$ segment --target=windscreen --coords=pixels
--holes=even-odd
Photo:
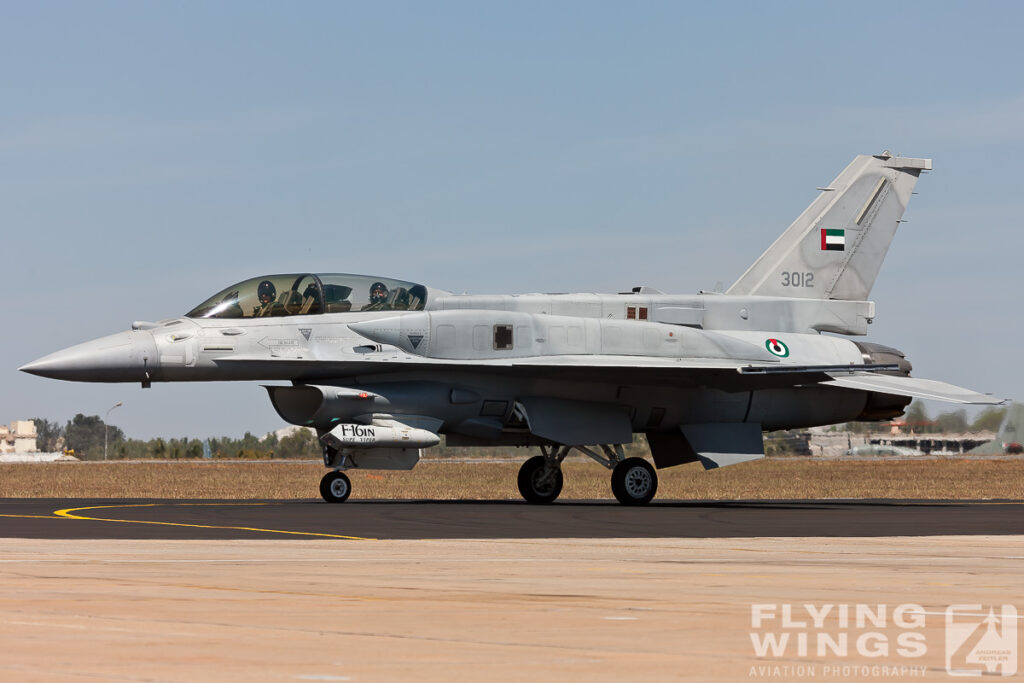
[[[328,313],[423,310],[426,300],[426,287],[418,284],[373,276],[342,274],[284,274],[257,277],[231,286],[219,292],[185,315],[191,318],[241,318],[274,317]]]
[[[272,317],[321,313],[319,284],[314,276],[309,274],[286,274],[258,277],[227,287],[185,315],[191,318],[239,318]]]

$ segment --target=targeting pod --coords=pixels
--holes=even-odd
[[[424,448],[437,445],[440,440],[438,435],[425,429],[415,428],[396,421],[379,421],[368,425],[364,424],[344,423],[337,425],[321,438],[326,445],[337,450],[348,449],[392,448]]]

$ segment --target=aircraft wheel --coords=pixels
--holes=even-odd
[[[644,459],[637,457],[630,457],[617,464],[612,473],[611,482],[612,490],[615,497],[619,502],[625,505],[643,505],[649,503],[655,495],[657,490],[657,474],[653,467]]]
[[[527,502],[541,504],[553,502],[559,495],[563,486],[563,475],[561,469],[557,467],[550,467],[544,456],[535,456],[528,459],[520,468],[517,481],[519,490],[522,496]]]
[[[347,500],[351,492],[351,483],[349,479],[343,472],[337,471],[330,471],[322,479],[320,483],[320,491],[321,495],[326,502],[333,503],[341,503]]]

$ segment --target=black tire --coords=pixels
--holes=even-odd
[[[552,503],[559,495],[563,486],[563,476],[560,468],[550,469],[544,456],[535,456],[528,459],[520,468],[517,480],[518,488],[523,498],[529,503],[542,504]]]
[[[320,493],[324,500],[329,503],[341,503],[347,501],[352,489],[350,480],[343,472],[337,471],[330,471],[322,479],[320,483]]]
[[[643,505],[649,503],[654,497],[657,491],[658,480],[655,469],[643,458],[630,457],[617,464],[612,473],[611,482],[612,491],[616,499],[624,505]]]

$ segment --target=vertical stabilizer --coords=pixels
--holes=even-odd
[[[885,152],[875,156],[857,156],[751,267],[728,290],[727,294],[850,300],[867,300],[882,263],[900,222],[920,173],[931,169],[931,160],[895,157]]]
[[[997,439],[1002,447],[1004,452],[1009,452],[1015,444],[1019,448],[1024,442],[1024,404],[1014,402],[1007,409],[1006,414],[998,432]]]
[[[993,454],[1018,453],[1024,442],[1024,404],[1015,402],[1007,407],[1006,412],[1000,427],[994,440],[968,451],[969,454],[984,455]]]

